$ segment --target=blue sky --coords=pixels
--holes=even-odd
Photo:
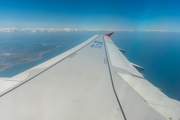
[[[135,31],[144,30],[155,30],[176,31],[180,31],[180,9],[179,4],[180,6],[180,0],[88,0],[50,0],[4,0],[0,0],[0,28],[50,28],[61,29],[65,28],[78,29],[105,29],[128,30],[137,30]]]

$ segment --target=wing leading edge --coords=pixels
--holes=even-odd
[[[52,119],[57,120],[61,119],[66,120],[78,119],[95,120],[107,120],[111,119],[118,120],[142,120],[146,119],[153,120],[157,119],[160,120],[165,120],[170,118],[179,120],[180,116],[177,114],[180,113],[180,106],[178,101],[175,101],[169,98],[150,83],[136,69],[131,62],[129,62],[114,44],[110,37],[114,33],[110,33],[105,35],[96,35],[74,48],[66,52],[39,65],[17,75],[11,78],[1,78],[0,87],[0,119],[5,120],[32,120],[30,119],[37,120],[41,119],[46,120]]]

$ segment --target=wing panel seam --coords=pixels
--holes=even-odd
[[[116,92],[113,81],[110,67],[107,53],[106,46],[106,40],[105,42],[104,38],[103,36],[104,46],[106,55],[108,67],[109,68],[109,72],[110,76],[113,89],[115,95],[120,108],[122,112],[122,114],[124,118],[124,120],[127,120],[124,112],[119,99]]]

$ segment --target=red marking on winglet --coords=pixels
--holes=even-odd
[[[109,36],[109,37],[115,32],[110,32],[112,33],[105,34],[105,36]]]

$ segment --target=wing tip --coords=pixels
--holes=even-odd
[[[112,32],[110,33],[104,35],[109,37],[115,32]]]

